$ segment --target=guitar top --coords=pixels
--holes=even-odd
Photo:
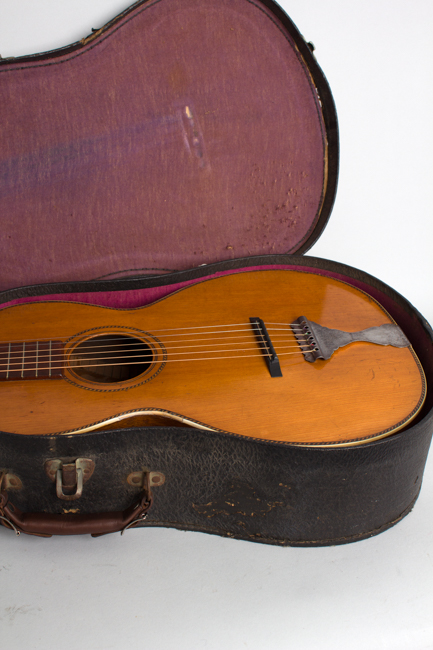
[[[405,427],[419,413],[426,396],[426,384],[422,367],[404,334],[375,299],[341,281],[307,272],[270,270],[237,273],[197,283],[146,307],[128,310],[57,301],[36,302],[4,308],[0,313],[0,430],[17,434],[36,435],[76,434],[96,429],[136,423],[138,417],[146,424],[154,418],[168,426],[179,423],[211,431],[295,445],[318,446],[342,446],[358,444],[387,436]]]

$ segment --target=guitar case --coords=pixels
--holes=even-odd
[[[432,331],[425,319],[400,295],[378,279],[349,266],[304,255],[321,234],[330,215],[336,191],[338,168],[338,134],[336,113],[330,90],[311,50],[286,14],[271,0],[142,0],[82,41],[52,52],[0,61],[0,182],[2,249],[0,300],[3,308],[32,301],[73,301],[113,308],[132,308],[146,305],[203,280],[251,270],[288,269],[335,278],[369,294],[383,306],[408,337],[424,369],[428,386],[433,386]],[[22,435],[0,432],[0,522],[12,531],[41,535],[89,533],[95,535],[147,526],[165,526],[278,545],[313,546],[340,544],[368,538],[394,525],[412,509],[419,493],[432,432],[432,389],[419,415],[405,429],[376,441],[337,447],[302,446],[198,429],[156,416],[136,418],[79,434],[53,435]]]

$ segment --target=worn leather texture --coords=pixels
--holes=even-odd
[[[148,427],[95,432],[73,436],[46,437],[0,434],[0,469],[20,477],[23,489],[9,491],[9,500],[24,512],[72,513],[82,514],[126,510],[140,491],[127,482],[128,474],[138,471],[156,471],[165,474],[165,484],[153,489],[154,503],[143,526],[166,526],[282,545],[310,546],[345,543],[369,537],[393,525],[411,510],[419,492],[432,433],[432,397],[430,392],[422,412],[415,423],[405,430],[376,442],[352,447],[327,449],[295,447],[180,427]],[[287,264],[336,276],[363,288],[382,302],[409,338],[423,365],[429,385],[433,385],[432,330],[423,317],[401,296],[379,280],[348,266],[309,257],[273,256],[227,262],[164,277],[163,281],[170,283],[179,278],[207,276],[210,272],[254,265]],[[94,474],[84,486],[83,496],[75,502],[64,502],[57,498],[54,485],[44,471],[45,461],[54,457],[69,462],[79,457],[90,458],[95,462]],[[157,278],[111,281],[113,289],[141,287],[155,283]],[[77,291],[83,284],[61,285],[61,291]],[[91,290],[107,290],[107,283],[94,284]]]
[[[77,513],[116,511],[127,509],[140,492],[126,482],[129,472],[144,469],[162,472],[166,479],[164,484],[153,489],[154,503],[143,526],[167,526],[283,545],[321,545],[345,543],[373,535],[396,522],[410,510],[419,492],[431,434],[429,426],[425,421],[412,430],[365,446],[335,449],[308,449],[260,442],[184,428],[166,428],[130,429],[55,438],[23,437],[6,434],[1,438],[2,462],[7,459],[9,468],[22,479],[23,490],[9,490],[9,500],[24,512]],[[44,472],[44,461],[51,456],[72,457],[78,454],[95,460],[95,473],[85,486],[81,499],[71,503],[57,500],[54,486]]]

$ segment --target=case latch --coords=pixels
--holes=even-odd
[[[65,462],[60,459],[53,459],[45,461],[45,470],[50,479],[56,483],[56,494],[59,499],[70,501],[75,500],[81,497],[84,483],[90,479],[95,467],[95,463],[91,459],[79,458],[72,462]]]

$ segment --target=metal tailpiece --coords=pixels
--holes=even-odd
[[[389,345],[396,347],[407,347],[411,344],[398,325],[390,323],[368,328],[364,330],[355,332],[348,332],[327,328],[309,320],[304,316],[300,316],[292,326],[293,332],[302,350],[307,361],[313,362],[317,359],[329,359],[336,350],[353,342],[366,342],[384,346]]]

